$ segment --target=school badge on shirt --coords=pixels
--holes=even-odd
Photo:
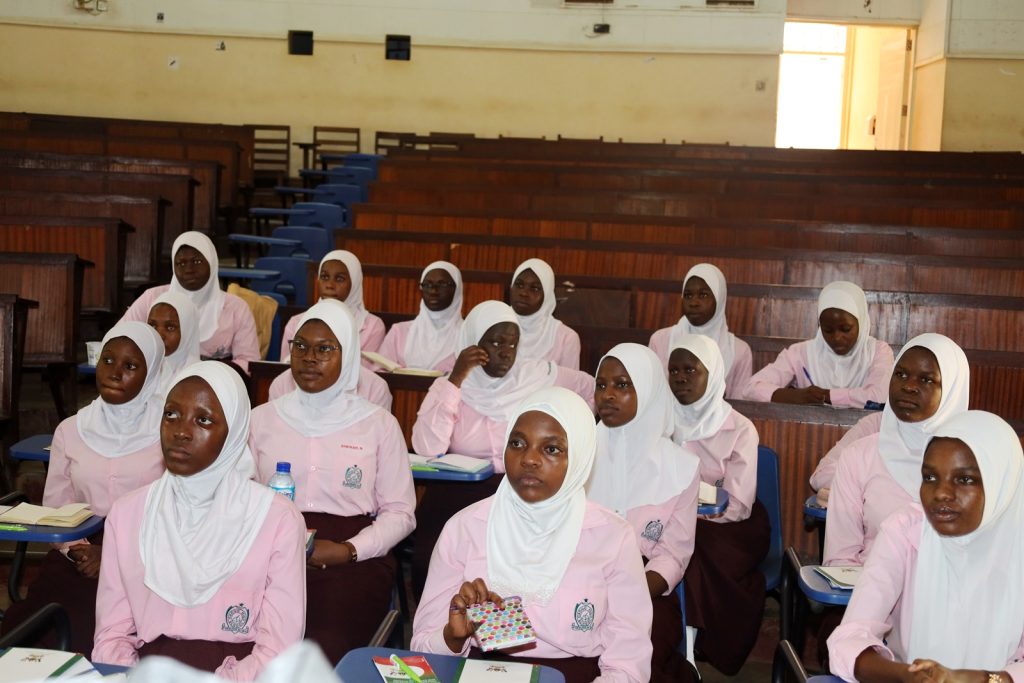
[[[250,616],[250,610],[241,603],[229,607],[225,614],[225,620],[221,627],[221,630],[236,634],[246,634],[249,632],[248,623]]]
[[[357,466],[354,465],[347,468],[345,473],[345,477],[343,485],[345,487],[353,489],[361,489],[362,475],[361,469]]]
[[[575,604],[574,617],[575,622],[570,628],[575,631],[588,632],[592,630],[594,625],[595,613],[594,605],[585,598],[583,602]]]
[[[642,537],[647,539],[655,543],[659,541],[663,533],[663,524],[658,520],[654,520],[647,523],[645,530],[641,533]]]

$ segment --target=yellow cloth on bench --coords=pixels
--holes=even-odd
[[[236,283],[230,283],[227,292],[243,299],[249,307],[254,317],[258,338],[261,358],[266,359],[271,339],[273,322],[279,304],[272,298],[240,286]]]

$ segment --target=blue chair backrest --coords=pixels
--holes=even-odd
[[[363,166],[349,165],[331,167],[327,171],[327,177],[325,181],[332,184],[355,184],[365,188],[375,177],[375,170]]]
[[[254,268],[278,271],[280,275],[276,280],[251,280],[250,288],[262,294],[267,294],[275,292],[291,299],[294,305],[305,307],[309,305],[310,296],[307,277],[309,260],[304,259],[281,257],[261,257],[255,261]]]
[[[685,658],[687,654],[687,634],[686,629],[687,623],[686,618],[685,593],[684,582],[680,581],[675,588],[675,592],[680,604],[682,619],[682,638],[675,650]]]
[[[287,300],[284,295],[276,292],[260,293],[274,299],[279,305],[272,322],[271,337],[266,358],[270,360],[276,360],[280,358],[280,349],[282,341],[283,325],[281,320],[282,316],[281,307],[287,305]]]
[[[358,185],[351,184],[323,183],[315,188],[313,196],[317,202],[335,204],[343,208],[345,216],[343,223],[346,228],[349,224],[350,208],[353,204],[367,201],[368,193],[366,189]]]
[[[269,246],[268,257],[287,257],[308,259],[318,262],[333,248],[333,230],[320,227],[312,227],[294,226],[289,225],[277,228],[272,233],[272,237],[299,240],[302,244],[296,248],[276,246]]]
[[[346,223],[346,209],[336,203],[318,202],[298,202],[293,205],[292,209],[302,209],[314,212],[310,214],[289,216],[288,226],[332,228],[345,227]]]
[[[772,449],[763,445],[758,446],[757,481],[757,498],[766,509],[770,521],[771,533],[768,553],[758,568],[765,575],[767,591],[773,590],[780,585],[784,550],[783,545],[778,454]]]
[[[378,164],[382,156],[374,154],[353,153],[346,155],[343,165],[346,167],[359,167],[371,169],[373,172],[373,179],[377,179]]]

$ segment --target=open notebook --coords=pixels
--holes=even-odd
[[[490,460],[451,453],[437,457],[423,456],[409,452],[410,466],[416,467],[474,473],[483,470],[490,464]]]
[[[70,504],[57,508],[21,503],[0,514],[0,523],[27,524],[75,528],[93,516],[93,512],[89,508],[88,503],[78,503]]]
[[[0,683],[30,680],[69,678],[94,670],[89,661],[80,654],[53,650],[14,647],[0,654]]]
[[[701,480],[699,487],[699,496],[698,505],[714,505],[717,501],[717,487],[702,481]]]
[[[815,568],[816,572],[825,578],[831,588],[838,590],[852,590],[855,586],[862,572],[863,567],[859,566],[836,566],[826,567],[820,566]]]
[[[418,368],[407,368],[401,366],[393,360],[374,352],[368,351],[362,351],[361,354],[363,358],[394,374],[403,374],[430,377],[438,377],[443,375],[444,373],[438,370]]]

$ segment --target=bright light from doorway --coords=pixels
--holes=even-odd
[[[776,137],[776,147],[835,149],[841,145],[846,45],[846,26],[790,22],[785,24],[784,41],[784,52],[781,58]]]

